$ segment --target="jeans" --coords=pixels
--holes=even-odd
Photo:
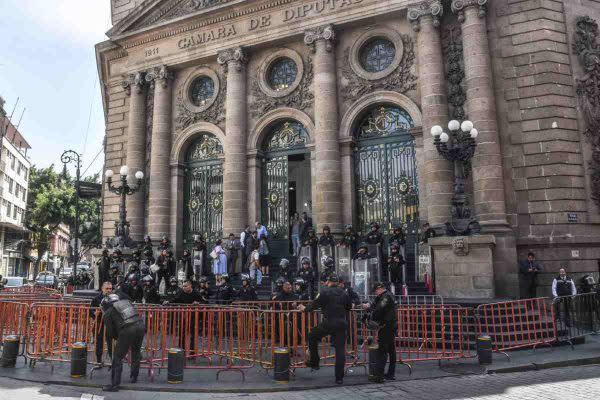
[[[262,273],[260,269],[256,268],[252,269],[250,269],[250,278],[254,281],[256,276],[256,281],[257,285],[261,285],[262,281]]]
[[[301,247],[300,235],[298,234],[292,234],[291,236],[293,249],[293,253],[296,257],[298,255]]]

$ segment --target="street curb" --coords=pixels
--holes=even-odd
[[[495,374],[533,371],[547,369],[575,366],[589,365],[600,364],[600,357],[591,357],[589,358],[585,358],[568,360],[542,363],[533,363],[496,369],[486,369],[486,374]]]

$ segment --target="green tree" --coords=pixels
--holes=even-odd
[[[75,209],[76,199],[75,182],[69,175],[65,176],[54,171],[54,164],[47,168],[39,168],[32,166],[30,174],[28,205],[25,222],[26,226],[30,231],[32,244],[36,247],[38,260],[34,269],[36,276],[39,269],[39,263],[44,253],[48,250],[49,242],[49,237],[62,222],[70,227],[71,236],[74,237],[75,227]],[[80,200],[80,237],[82,241],[82,246],[80,250],[80,255],[94,246],[100,243],[99,219],[100,205],[100,199],[92,199],[88,200]],[[98,181],[98,174],[84,178],[85,181],[94,182]]]

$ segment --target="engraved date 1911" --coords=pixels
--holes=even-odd
[[[154,56],[159,54],[159,48],[155,47],[157,48],[154,48],[146,49],[144,53],[146,57],[149,57]]]

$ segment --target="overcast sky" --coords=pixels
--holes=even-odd
[[[72,149],[82,154],[83,169],[88,169],[86,175],[101,171],[104,155],[99,155],[92,165],[92,160],[101,151],[104,132],[104,122],[94,50],[95,44],[106,39],[104,34],[110,27],[110,0],[0,0],[0,95],[6,100],[5,109],[10,114],[18,97],[20,99],[13,117],[13,124],[17,123],[22,111],[26,108],[19,130],[33,148],[28,153],[33,164],[46,167],[53,163],[61,168],[60,155],[66,149]]]

